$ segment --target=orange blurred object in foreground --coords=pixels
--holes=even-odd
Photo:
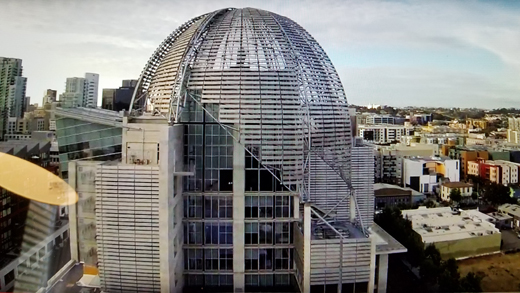
[[[0,153],[0,187],[31,200],[53,205],[69,205],[78,202],[78,196],[74,189],[68,185],[65,181],[43,168],[37,165],[12,155]]]

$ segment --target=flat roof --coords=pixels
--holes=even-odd
[[[368,230],[371,237],[376,245],[376,254],[387,254],[402,253],[407,252],[407,248],[400,243],[396,240],[383,229],[378,225],[374,223]]]
[[[520,217],[520,206],[515,204],[504,204],[498,207],[499,211],[503,211],[503,212],[507,213],[516,217]]]
[[[404,159],[407,160],[416,161],[435,162],[442,162],[450,160],[456,160],[446,156],[425,157],[422,157],[418,156],[420,157],[413,157]]]
[[[409,187],[402,187],[398,185],[396,185],[385,183],[374,183],[373,186],[374,191],[382,189],[397,189],[405,191],[411,191],[411,195],[414,196],[424,195],[424,194],[413,189]]]
[[[457,188],[472,187],[473,185],[469,183],[463,182],[446,182],[441,184],[443,185],[441,186],[445,186],[451,188]]]
[[[458,213],[453,212],[450,207],[432,208],[419,207],[421,208],[402,211],[403,217],[408,218],[412,223],[413,230],[419,234],[425,243],[432,243],[446,241],[457,240],[494,234],[501,232],[495,226],[493,218],[476,210],[465,210]]]

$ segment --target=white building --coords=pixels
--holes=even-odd
[[[501,252],[500,251],[501,241],[501,233],[495,226],[493,218],[476,210],[453,211],[450,207],[434,208],[430,208],[420,207],[419,209],[403,210],[402,213],[403,217],[411,221],[413,230],[420,236],[425,244],[434,244],[439,251],[442,258],[446,259],[452,257],[456,259]]]
[[[74,77],[66,79],[66,85],[65,92],[59,96],[59,101],[61,102],[61,106],[66,108],[75,107],[81,107],[96,108],[97,106],[98,93],[99,75],[94,73],[86,73],[84,78],[80,77]]]
[[[437,156],[439,153],[439,146],[435,144],[428,144],[412,143],[408,145],[404,144],[395,144],[388,146],[374,145],[375,153],[375,182],[381,182],[402,185],[403,165],[403,159],[413,157],[426,157]]]
[[[460,193],[463,198],[466,197],[471,197],[471,196],[473,192],[473,185],[468,183],[462,182],[446,182],[441,184],[441,199],[444,201],[450,201],[450,194],[454,189],[459,190]]]
[[[85,79],[87,83],[86,94],[85,100],[84,107],[92,108],[96,108],[98,103],[99,74],[93,73],[85,73]]]
[[[367,124],[363,125],[357,125],[358,136],[363,138],[365,142],[377,144],[384,144],[396,142],[400,141],[402,136],[413,135],[414,128],[401,125],[383,124],[378,124],[370,125]]]
[[[416,157],[403,160],[404,169],[403,174],[404,186],[409,187],[420,192],[427,193],[433,193],[437,192],[437,188],[442,178],[451,182],[456,182],[460,181],[460,161],[455,159],[450,159],[447,157]]]

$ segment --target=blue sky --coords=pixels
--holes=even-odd
[[[313,35],[329,55],[341,77],[349,102],[364,105],[371,103],[398,106],[481,107],[485,108],[520,107],[520,2],[506,1],[240,1],[112,0],[71,1],[65,0],[2,0],[0,6],[0,56],[22,58],[24,62],[24,75],[28,77],[27,95],[35,102],[40,102],[44,89],[51,88],[63,92],[66,77],[82,76],[84,72],[99,72],[101,88],[118,87],[122,79],[137,78],[156,46],[175,28],[192,17],[224,7],[256,7],[287,16],[301,25]]]

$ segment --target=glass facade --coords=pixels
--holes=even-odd
[[[100,160],[105,161],[121,159],[122,128],[76,119],[56,116],[56,132],[58,143],[59,152],[60,170],[63,178],[68,178],[68,162],[74,160],[83,159]]]

